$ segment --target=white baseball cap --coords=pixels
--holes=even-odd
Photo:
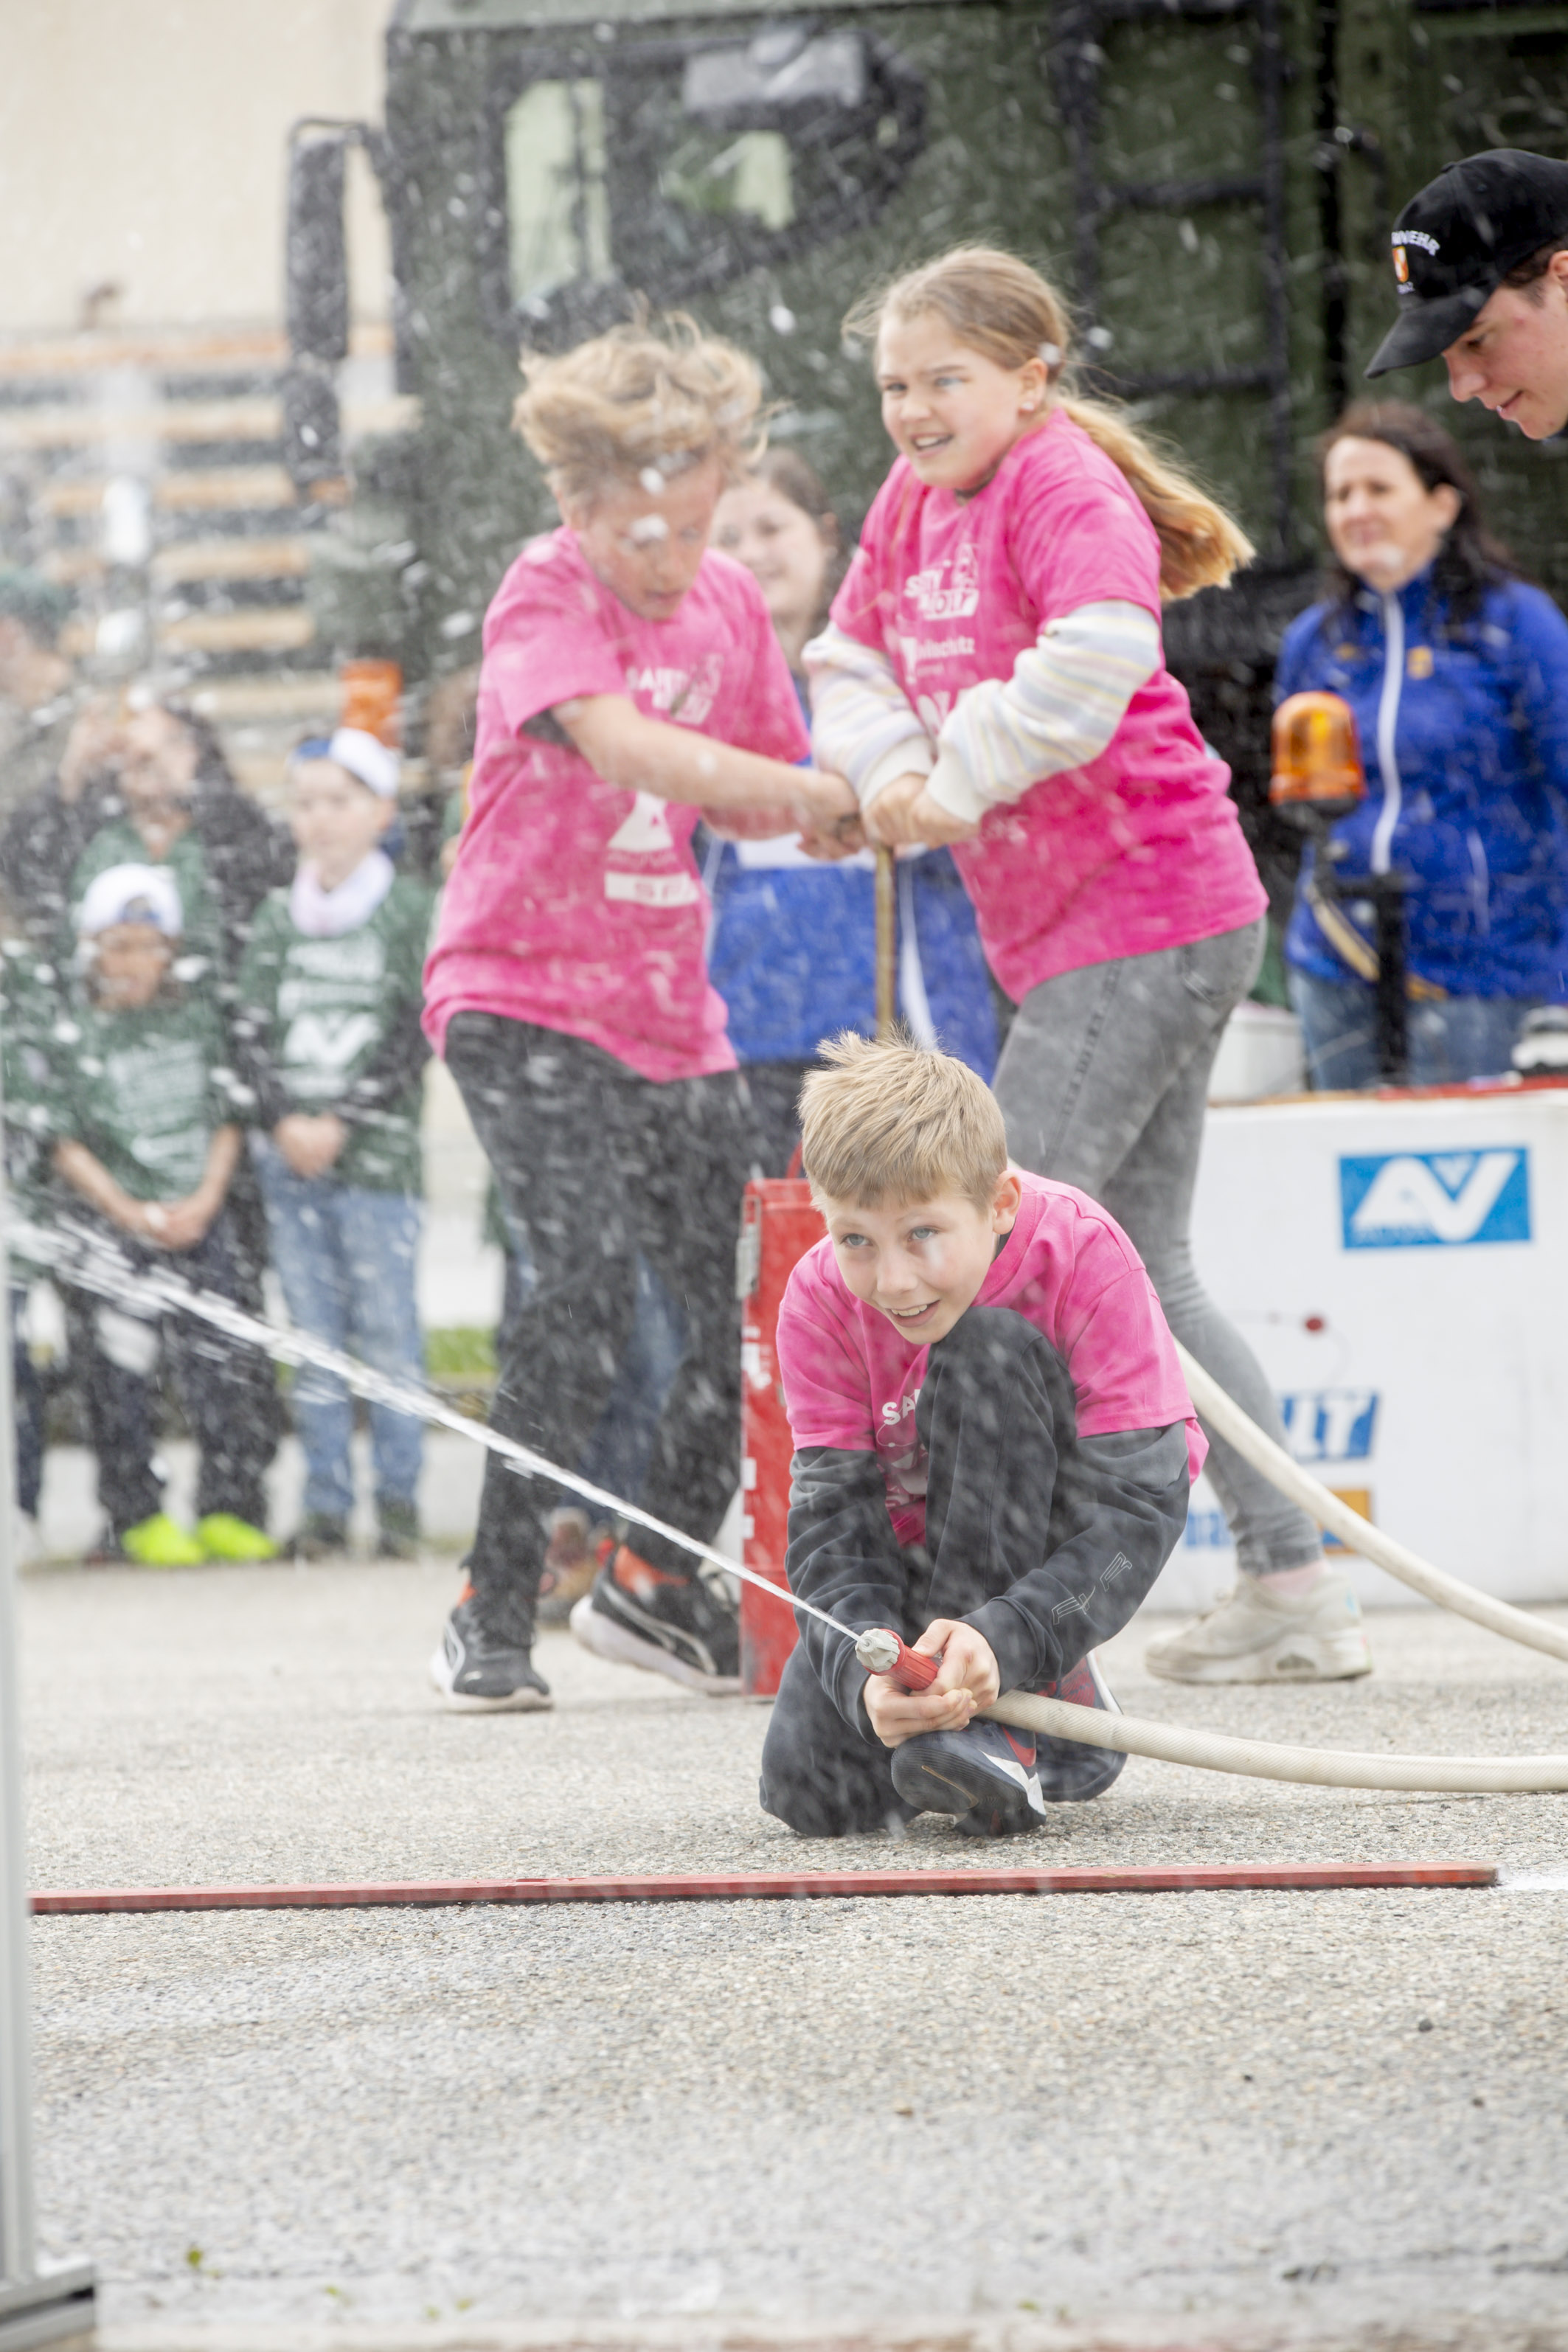
[[[148,924],[173,940],[182,936],[184,928],[183,906],[174,878],[166,866],[125,863],[105,869],[92,880],[82,898],[75,921],[78,936],[95,937],[109,928],[124,923]]]

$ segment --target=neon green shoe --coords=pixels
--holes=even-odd
[[[159,1512],[122,1532],[119,1547],[126,1559],[153,1569],[178,1569],[203,1564],[208,1555],[201,1539],[179,1526],[167,1513]]]
[[[268,1560],[279,1557],[279,1547],[263,1530],[228,1512],[206,1514],[198,1523],[196,1532],[209,1559],[237,1562]]]

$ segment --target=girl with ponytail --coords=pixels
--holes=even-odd
[[[1240,528],[1114,406],[1071,394],[1068,310],[1037,272],[1006,252],[972,246],[910,271],[849,315],[848,328],[872,339],[885,425],[899,451],[823,632],[806,650],[816,759],[855,784],[868,833],[885,844],[952,844],[994,977],[1018,1007],[994,1079],[1014,1161],[1102,1202],[1140,1251],[1173,1330],[1258,1423],[1283,1437],[1263,1369],[1197,1282],[1187,1230],[1210,1070],[1228,1013],[1251,985],[1263,950],[1265,897],[1227,791],[1228,772],[1198,736],[1184,690],[1163,667],[1162,604],[1226,581],[1252,551]],[[1324,1566],[1317,1528],[1211,1432],[1208,1470],[1230,1521],[1243,1573],[1232,1600],[1196,1627],[1152,1645],[1148,1664],[1174,1678],[1206,1682],[1332,1678],[1368,1671],[1365,1639],[1346,1579]]]

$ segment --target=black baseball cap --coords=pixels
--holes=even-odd
[[[1404,206],[1392,230],[1392,249],[1401,313],[1364,372],[1369,378],[1436,358],[1465,332],[1510,270],[1560,236],[1568,241],[1568,163],[1524,151],[1505,148],[1484,152],[1448,166]]]

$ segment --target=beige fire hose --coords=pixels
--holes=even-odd
[[[1274,1780],[1347,1788],[1477,1794],[1568,1791],[1568,1755],[1515,1758],[1417,1757],[1318,1749],[1237,1738],[1091,1709],[1021,1692],[1012,1692],[979,1712],[997,1720],[1056,1738],[1203,1769]]]
[[[1521,1758],[1424,1758],[1322,1750],[1247,1739],[1142,1720],[1014,1691],[982,1712],[1016,1727],[1101,1748],[1208,1770],[1337,1787],[1460,1793],[1545,1792],[1568,1790],[1568,1756]],[[1568,1660],[1568,1634],[1439,1570],[1373,1526],[1310,1475],[1250,1419],[1177,1342],[1179,1357],[1193,1402],[1203,1418],[1279,1489],[1355,1550],[1433,1601],[1510,1640]]]

